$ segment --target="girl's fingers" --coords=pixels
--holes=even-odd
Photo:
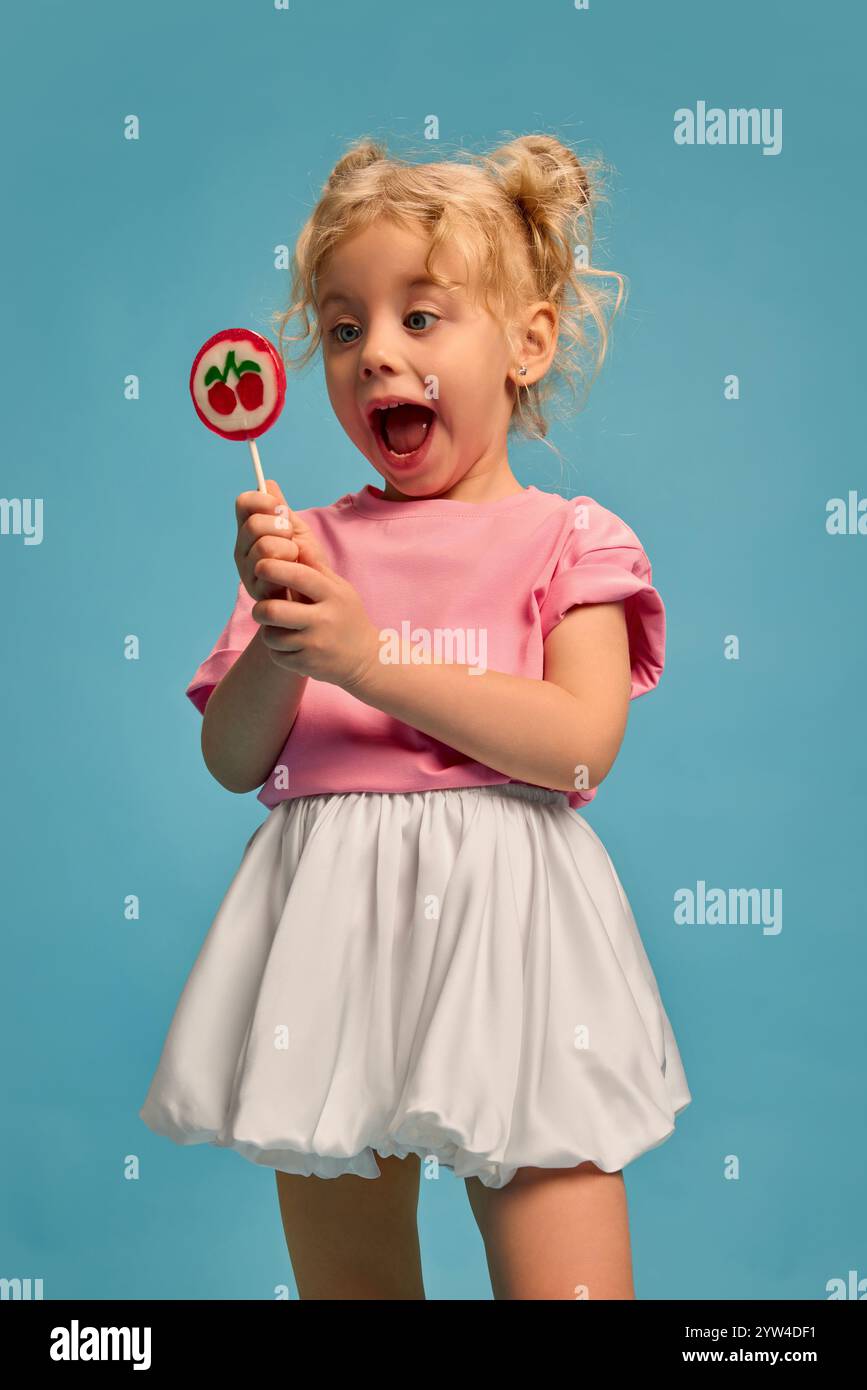
[[[278,484],[273,479],[266,479],[266,486],[268,491],[263,493],[257,489],[243,492],[235,500],[236,519],[239,527],[252,515],[258,512],[270,514],[275,513],[278,508],[287,508],[287,503]]]
[[[237,549],[239,556],[245,559],[257,541],[265,536],[274,536],[286,540],[294,540],[291,522],[287,527],[287,519],[279,515],[260,511],[250,515],[238,530]]]
[[[240,494],[234,501],[238,526],[235,557],[241,572],[252,566],[249,582],[251,595],[259,599],[278,598],[285,599],[287,589],[298,590],[298,601],[306,608],[314,596],[308,596],[304,581],[296,582],[297,577],[286,579],[286,572],[278,566],[295,562],[300,555],[299,542],[306,543],[312,555],[324,559],[317,539],[309,526],[300,519],[286,502],[279,485],[273,479],[266,479],[267,493],[251,490]],[[286,548],[290,559],[276,560],[270,556],[251,557],[251,552],[261,539],[274,536],[291,543]],[[325,597],[320,591],[315,598]],[[269,568],[263,568],[267,561]]]
[[[251,618],[263,627],[275,629],[273,636],[277,645],[283,645],[279,635],[279,631],[297,632],[305,630],[310,624],[310,605],[301,602],[273,597],[269,597],[255,602],[251,610]]]
[[[256,599],[263,600],[269,598],[286,598],[286,585],[276,584],[266,580],[261,575],[255,575],[252,582],[254,593],[251,595]]]
[[[311,599],[315,602],[323,600],[333,591],[331,579],[321,572],[302,563],[266,557],[257,561],[254,567],[254,577],[288,588]]]
[[[258,513],[273,514],[281,504],[285,504],[285,498],[268,493],[264,494],[257,490],[242,493],[236,497],[235,502],[236,521],[239,527],[252,515]]]
[[[254,539],[247,554],[253,564],[260,559],[269,558],[278,558],[291,561],[297,561],[300,555],[299,546],[294,538],[269,531],[265,531]],[[278,553],[275,557],[268,553],[272,548],[271,541],[278,541]],[[258,550],[256,556],[251,555],[254,549]]]

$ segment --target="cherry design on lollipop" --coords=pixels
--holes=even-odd
[[[260,365],[249,358],[236,366],[234,350],[229,350],[222,375],[217,365],[211,366],[205,376],[205,383],[208,388],[208,400],[212,410],[222,417],[230,415],[235,411],[239,400],[246,411],[255,411],[262,405],[264,392]],[[239,378],[234,391],[226,382],[230,370]]]
[[[246,440],[249,445],[260,491],[267,491],[255,440],[275,423],[285,403],[286,377],[283,359],[271,342],[253,330],[234,328],[217,332],[202,345],[195,357],[190,375],[189,386],[194,406],[201,421],[210,429],[224,438],[236,441]]]

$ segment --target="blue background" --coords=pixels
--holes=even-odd
[[[489,149],[517,134],[545,130],[614,166],[595,259],[628,275],[631,294],[585,411],[552,433],[569,473],[541,443],[511,446],[511,464],[522,484],[595,497],[638,531],[668,610],[667,666],[658,691],[633,703],[624,749],[588,815],[621,873],[672,1020],[694,1098],[669,1141],[625,1169],[639,1298],[825,1298],[827,1280],[867,1266],[863,1193],[864,1113],[864,537],[827,534],[826,501],[863,488],[863,13],[849,5],[735,0],[723,4],[563,3],[290,4],[152,0],[148,5],[41,3],[6,15],[5,152],[14,199],[2,226],[7,332],[2,495],[45,499],[43,544],[2,535],[5,760],[2,1217],[0,1276],[44,1278],[44,1297],[269,1299],[291,1279],[271,1171],[209,1146],[180,1149],[137,1118],[179,992],[263,807],[213,782],[200,757],[198,715],[182,691],[227,618],[235,593],[233,497],[254,484],[248,449],[218,440],[195,418],[186,384],[194,351],[215,329],[238,323],[264,330],[289,291],[273,247],[294,241],[336,159],[359,134],[417,146],[435,112],[444,148]],[[263,465],[297,508],[325,504],[378,478],[333,417],[319,363],[290,380],[286,411],[260,443]],[[422,1183],[420,1222],[428,1298],[490,1299],[483,1249],[460,1180]],[[674,893],[701,879],[714,886],[782,888],[784,929],[674,925]],[[673,112],[697,103],[783,108],[783,147],[674,145]],[[123,918],[128,893],[141,895],[141,920]],[[124,400],[126,374],[139,374],[141,400]],[[141,638],[141,660],[123,659],[127,633]],[[739,374],[740,400],[723,399],[726,374]],[[127,114],[140,116],[141,139],[122,138]],[[723,659],[724,637],[740,637],[740,660]],[[728,1154],[740,1158],[739,1180],[724,1179]],[[125,1179],[126,1156],[139,1156],[139,1179]]]

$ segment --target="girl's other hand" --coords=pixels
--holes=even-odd
[[[287,504],[279,486],[273,479],[266,479],[266,494],[258,490],[245,492],[238,496],[235,503],[238,532],[234,553],[235,562],[244,587],[255,600],[288,595],[291,600],[310,602],[304,595],[269,582],[256,574],[258,561],[269,558],[304,563],[310,560],[328,564],[328,558],[321,544],[310,528]]]
[[[320,568],[303,563],[267,558],[260,563],[274,582],[297,583],[307,604],[274,597],[255,603],[251,611],[252,619],[262,625],[262,639],[276,665],[295,674],[334,684],[353,694],[380,658],[380,642],[378,630],[370,620],[358,591],[325,563]]]

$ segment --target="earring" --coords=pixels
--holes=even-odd
[[[527,369],[526,365],[521,365],[518,370],[519,370],[519,375],[523,376],[527,374]]]

